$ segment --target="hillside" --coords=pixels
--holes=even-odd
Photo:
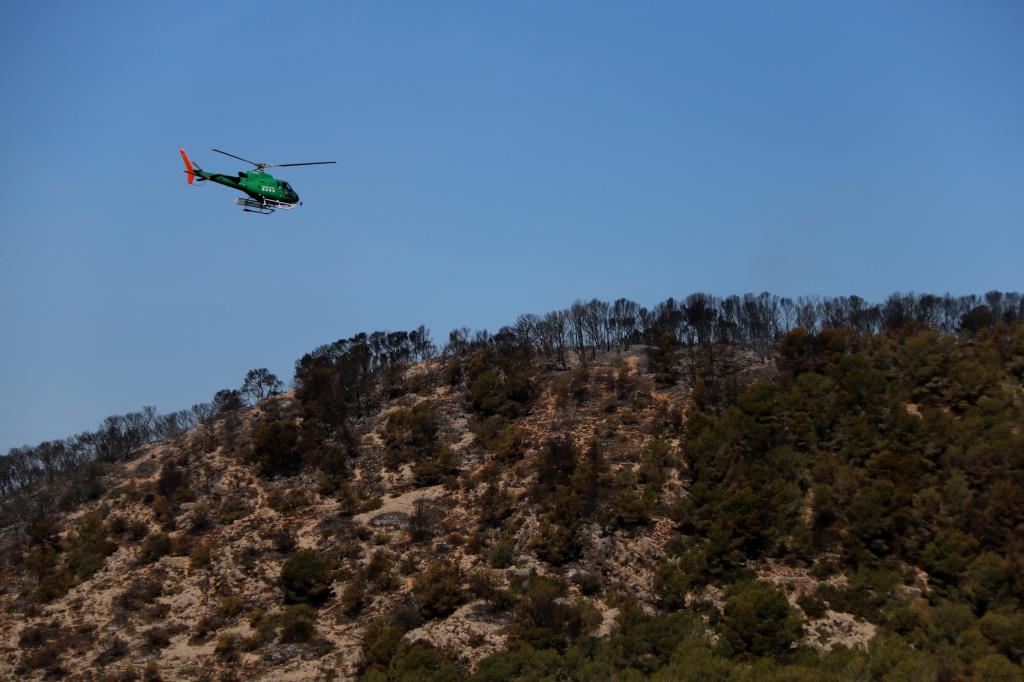
[[[423,329],[398,337],[355,337],[319,348],[297,361],[294,388],[245,402],[224,394],[200,420],[108,456],[46,476],[6,489],[0,572],[0,678],[93,680],[252,679],[490,680],[511,679],[1021,679],[1024,634],[1024,331],[1015,315],[994,315],[992,306],[970,305],[955,312],[956,331],[908,315],[887,321],[884,308],[848,324],[749,325],[729,337],[690,300],[622,333],[565,329],[555,344],[507,329],[494,336],[454,331],[443,353],[433,353]],[[656,321],[680,313],[670,332]]]

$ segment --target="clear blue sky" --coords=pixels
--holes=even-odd
[[[154,404],[163,412],[185,407],[239,383],[247,369],[264,366],[288,378],[295,359],[314,346],[363,330],[430,327],[440,342],[454,326],[495,328],[525,312],[545,312],[581,298],[627,296],[647,305],[699,289],[719,294],[767,290],[786,295],[856,293],[876,301],[895,290],[967,293],[1024,288],[1024,5],[1016,0],[964,2],[430,2],[293,3],[249,1],[236,3],[58,2],[8,4],[0,30],[0,143],[4,200],[0,231],[0,449],[94,428],[104,416]],[[177,151],[182,145],[206,168],[234,173],[243,165],[208,151],[214,146],[266,162],[338,159],[338,166],[287,169],[305,206],[266,218],[239,212],[227,187],[187,187]]]

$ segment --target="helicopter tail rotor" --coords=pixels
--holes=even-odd
[[[195,176],[194,168],[187,155],[184,149],[182,147],[180,151],[186,170],[187,176],[188,174],[187,180],[188,184],[193,184]]]

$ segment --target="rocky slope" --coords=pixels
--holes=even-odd
[[[294,392],[280,394],[170,440],[148,446],[106,473],[103,495],[71,512],[52,515],[24,533],[7,534],[0,592],[0,677],[7,679],[246,679],[289,680],[357,678],[376,660],[381,628],[394,627],[407,646],[421,641],[467,672],[517,634],[523,579],[550,576],[560,585],[554,600],[573,606],[586,636],[602,638],[615,631],[621,610],[630,604],[652,612],[660,607],[654,579],[676,525],[672,509],[688,495],[688,472],[679,451],[692,387],[685,381],[659,388],[643,348],[597,358],[585,368],[537,369],[530,406],[494,435],[473,405],[465,382],[446,380],[446,361],[435,359],[406,369],[401,388],[350,422],[354,449],[338,482],[312,466],[292,475],[266,475],[255,460],[259,428],[268,423],[303,423]],[[578,462],[599,445],[601,481],[614,481],[614,504],[604,497],[577,527],[570,548],[550,546],[548,521],[567,500],[551,499],[565,488],[546,488],[545,475],[561,476],[552,452],[563,442]],[[864,646],[874,634],[875,626],[848,613],[827,609],[805,618],[805,642],[819,648]],[[329,592],[298,608],[281,571],[301,550],[312,550],[323,563]],[[783,587],[798,614],[797,598],[813,592],[820,582],[804,568],[761,562],[750,566],[761,581]],[[441,463],[425,469],[414,415],[429,413],[429,447]],[[703,614],[722,606],[723,593],[709,588],[687,596]],[[774,371],[749,356],[742,356],[744,383]],[[631,518],[628,503],[648,494],[658,497],[642,518]]]

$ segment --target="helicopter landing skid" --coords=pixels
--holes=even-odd
[[[296,205],[272,200],[264,200],[262,201],[250,198],[235,198],[235,204],[243,207],[243,211],[268,215],[278,209],[285,210],[292,210]]]

